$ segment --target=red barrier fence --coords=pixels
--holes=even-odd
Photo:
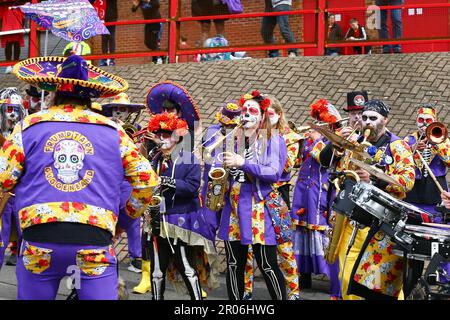
[[[450,46],[450,34],[449,15],[450,3],[446,0],[433,0],[437,3],[412,3],[416,2],[425,2],[425,0],[407,0],[404,5],[378,7],[365,5],[365,1],[361,1],[362,6],[344,7],[340,1],[341,6],[333,5],[338,1],[316,0],[304,0],[302,10],[295,10],[283,12],[262,12],[194,17],[181,16],[181,8],[178,0],[169,0],[169,10],[167,18],[152,20],[130,20],[104,23],[108,26],[121,26],[138,25],[152,23],[162,23],[168,26],[168,41],[167,50],[117,53],[89,55],[85,58],[90,60],[105,59],[118,59],[163,56],[169,56],[169,63],[175,63],[177,55],[188,55],[214,53],[244,51],[286,50],[296,48],[305,49],[304,55],[323,55],[326,49],[342,47],[346,50],[356,46],[376,46],[397,44],[404,45],[409,49],[405,52],[414,52],[413,46],[417,46],[417,51],[448,51]],[[303,39],[308,38],[308,41],[286,44],[258,44],[232,45],[228,47],[179,49],[180,28],[181,24],[193,21],[220,19],[247,19],[282,15],[295,16],[303,18]],[[444,27],[437,37],[432,32],[423,36],[419,27],[410,32],[408,37],[404,37],[400,39],[383,39],[352,42],[354,41],[341,41],[330,43],[327,38],[327,13],[340,14],[345,15],[367,13],[375,10],[375,15],[382,10],[386,10],[389,18],[391,10],[401,9],[406,20],[415,9],[418,13],[420,8],[421,12],[425,10],[439,10]],[[33,57],[38,55],[40,47],[38,40],[39,31],[34,22],[31,21],[29,41],[29,56]],[[0,62],[0,66],[12,65],[16,62]],[[434,18],[430,16],[431,24]],[[31,0],[35,4],[38,0]],[[308,37],[307,32],[311,32]]]

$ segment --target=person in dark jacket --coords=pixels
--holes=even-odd
[[[336,22],[335,15],[331,14],[328,19],[328,39],[329,43],[333,43],[334,42],[343,40],[343,33],[341,28]],[[339,55],[341,52],[341,48],[326,48],[325,55],[334,56]]]
[[[114,53],[116,49],[115,35],[116,33],[116,26],[115,25],[111,26],[107,26],[107,28],[110,33],[109,35],[102,35],[102,54],[110,53]],[[117,0],[106,0],[105,22],[113,22],[117,21],[118,17],[118,13]],[[110,59],[106,60],[100,60],[100,66],[115,65],[114,59]]]
[[[368,40],[368,37],[364,26],[361,26],[356,18],[352,18],[349,22],[350,26],[345,36],[345,40],[350,41],[364,41]],[[363,46],[356,46],[358,47],[353,47],[353,50],[358,54],[363,54],[362,47]],[[364,49],[364,53],[367,54],[371,54],[371,47],[369,46],[365,46]]]
[[[154,133],[159,144],[159,148],[153,152],[149,159],[160,176],[160,187],[154,194],[160,196],[162,205],[159,210],[159,214],[154,216],[150,211],[151,231],[151,239],[150,252],[152,291],[153,300],[164,300],[165,280],[172,258],[176,269],[180,274],[186,286],[192,300],[202,300],[202,295],[198,273],[194,264],[195,252],[194,241],[197,246],[201,238],[196,231],[199,227],[199,221],[194,218],[196,213],[200,208],[199,194],[201,177],[201,168],[200,163],[192,153],[183,151],[180,146],[184,136],[189,133],[186,121],[174,114],[166,112],[152,115],[149,120],[148,131]]]
[[[145,20],[161,19],[160,8],[160,0],[133,0],[132,12],[136,12],[139,8],[142,10],[143,16]],[[160,39],[162,27],[162,23],[150,23],[145,25],[144,29],[145,37],[144,42],[147,48],[153,51],[159,50],[160,46]],[[154,57],[154,62],[157,62],[157,57]]]

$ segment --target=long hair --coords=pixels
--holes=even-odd
[[[276,123],[275,129],[280,130],[278,131],[282,134],[288,131],[289,127],[288,122],[286,118],[285,113],[280,101],[274,96],[272,95],[267,95],[271,102],[270,107],[273,108],[276,113],[280,115],[280,117],[277,124]]]

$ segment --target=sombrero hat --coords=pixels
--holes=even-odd
[[[14,66],[13,73],[21,80],[30,84],[35,85],[44,90],[49,91],[57,91],[61,94],[76,96],[84,98],[111,97],[128,90],[128,83],[123,79],[107,72],[86,62],[82,57],[76,55],[72,55],[68,57],[40,57],[27,59],[18,63]]]
[[[215,120],[225,125],[239,124],[240,121],[241,109],[235,102],[227,102],[220,111],[216,113]]]
[[[127,94],[125,93],[120,93],[114,97],[113,101],[109,103],[103,104],[102,105],[102,109],[110,109],[113,107],[124,107],[128,108],[130,112],[137,112],[142,109],[145,108],[145,104],[141,104],[131,103],[129,98]]]
[[[180,85],[170,81],[164,81],[156,84],[151,87],[147,95],[146,104],[148,109],[151,114],[163,113],[163,107],[168,108],[173,107],[181,111],[181,118],[186,121],[190,129],[194,129],[194,122],[200,120],[200,113],[198,108],[192,97],[186,89]]]

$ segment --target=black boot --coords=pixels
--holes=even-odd
[[[301,289],[309,289],[312,287],[311,274],[309,273],[301,273],[300,278],[299,284]]]

